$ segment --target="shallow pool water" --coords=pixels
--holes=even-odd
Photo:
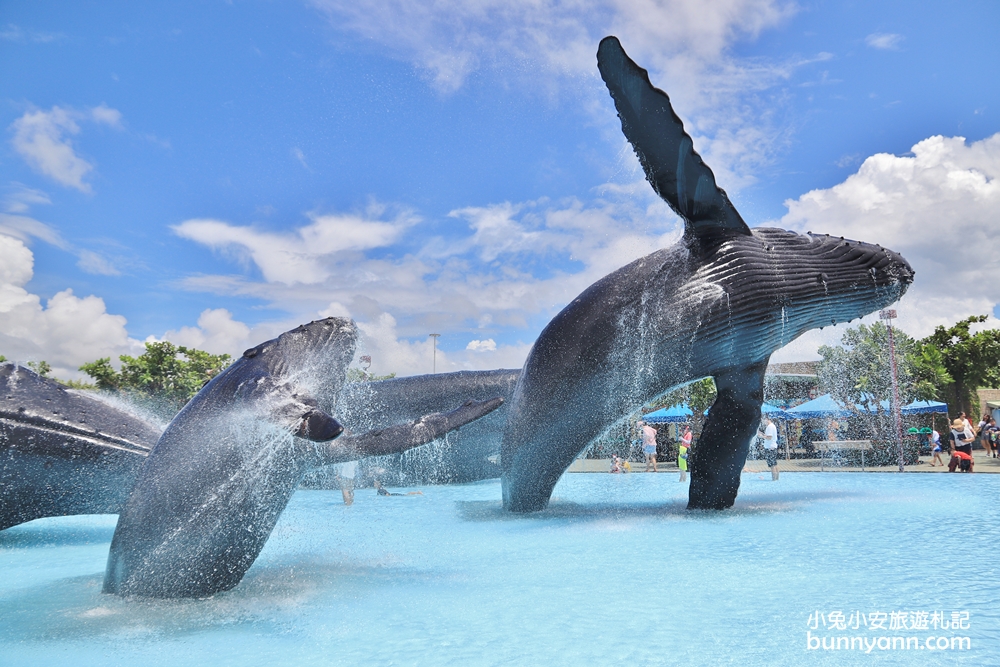
[[[746,473],[735,509],[724,512],[686,512],[686,487],[672,475],[565,474],[547,511],[524,517],[501,511],[499,482],[423,489],[425,496],[380,498],[371,490],[359,490],[353,507],[344,507],[337,491],[298,491],[258,560],[238,588],[207,600],[129,601],[99,593],[115,516],[89,516],[39,520],[0,532],[0,664],[5,665],[542,665],[875,665],[1000,664],[1000,529],[1000,475],[795,473],[776,481]],[[855,638],[855,648],[823,649],[841,637]],[[969,638],[966,648],[951,650],[951,637]]]

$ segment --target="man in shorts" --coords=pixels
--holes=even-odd
[[[337,464],[337,478],[342,494],[344,504],[348,506],[352,505],[354,500],[354,487],[358,461],[356,460]]]
[[[769,417],[765,416],[763,419],[765,426],[762,431],[764,455],[771,472],[773,481],[779,480],[778,462],[777,453],[778,455],[777,429],[773,422]]]
[[[656,441],[657,430],[646,423],[641,421],[637,423],[641,428],[643,451],[646,461],[646,467],[645,471],[649,472],[652,467],[652,472],[658,472],[657,468],[656,453],[657,448]]]

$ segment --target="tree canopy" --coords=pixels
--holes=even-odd
[[[965,410],[972,418],[978,412],[979,404],[976,389],[1000,386],[1000,329],[988,329],[973,334],[970,330],[972,325],[984,322],[988,319],[986,315],[968,317],[950,327],[938,326],[932,335],[921,341],[925,349],[932,349],[948,375],[948,381],[943,383],[942,400],[946,401],[953,415]]]
[[[822,358],[818,371],[820,388],[852,411],[868,432],[876,436],[891,439],[894,425],[889,408],[893,400],[892,368],[889,347],[889,328],[881,321],[870,326],[863,324],[845,331],[839,346],[821,346],[818,351]],[[899,328],[892,328],[900,406],[916,400],[937,400],[945,383],[952,381],[937,349],[915,340]]]
[[[120,355],[121,371],[115,371],[109,357],[85,364],[79,368],[95,380],[97,388],[126,395],[164,417],[171,417],[210,380],[230,364],[231,358],[229,354],[214,355],[207,352],[162,341],[145,343],[146,351],[138,357]]]

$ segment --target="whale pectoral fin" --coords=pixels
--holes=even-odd
[[[758,430],[763,396],[764,376],[767,360],[761,363],[714,377],[719,396],[710,410],[701,434],[692,451],[689,461],[691,472],[688,509],[723,509],[731,507],[734,503],[740,483],[740,475],[748,453],[750,439]]]
[[[647,72],[628,57],[617,38],[612,36],[601,41],[597,56],[599,70],[614,100],[625,136],[631,144],[652,187],[685,222],[685,237],[710,240],[724,233],[750,234],[749,229],[723,190],[717,186],[713,172],[694,149],[691,137],[684,130],[683,123],[673,110],[668,96],[652,85]]]
[[[361,458],[402,452],[412,448],[429,443],[460,427],[484,416],[503,404],[503,399],[499,397],[484,401],[469,400],[456,409],[446,413],[432,413],[413,421],[356,435],[345,436],[332,443],[321,455],[323,464],[328,464]]]

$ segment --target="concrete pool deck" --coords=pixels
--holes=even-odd
[[[821,468],[819,459],[779,459],[779,473],[796,472],[898,472],[898,466],[868,466],[840,465],[829,460],[824,461]],[[579,473],[609,473],[611,465],[611,459],[576,459],[566,472]],[[983,451],[977,449],[974,453],[974,468],[976,473],[1000,473],[1000,459],[987,457]],[[935,473],[948,472],[947,466],[929,466],[931,456],[921,456],[919,464],[905,466],[904,473]],[[764,460],[748,460],[743,471],[749,474],[770,472]],[[658,472],[663,473],[679,474],[679,469],[674,461],[669,463],[658,463]],[[631,473],[644,473],[645,463],[629,462],[632,467]],[[947,456],[942,454],[942,459],[947,461]]]

